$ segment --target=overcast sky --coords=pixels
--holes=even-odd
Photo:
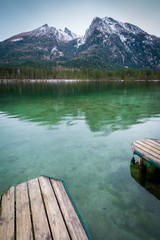
[[[85,31],[89,26],[93,18],[97,16],[101,18],[107,16],[123,22],[128,22],[134,24],[138,26],[149,33],[160,37],[160,0],[91,0],[78,0],[80,1],[72,0],[0,0],[0,42],[14,35],[19,33],[29,31],[38,28],[46,23],[50,26],[62,29],[66,27],[77,34],[84,35]]]

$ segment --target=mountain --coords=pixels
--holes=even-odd
[[[68,58],[70,55],[70,53],[68,57],[68,42],[79,37],[79,35],[77,35],[66,28],[65,29],[64,31],[60,29],[58,31],[55,27],[50,27],[46,24],[41,27],[29,32],[21,33],[10,38],[0,43],[0,63],[13,63],[24,62],[30,60],[51,60],[58,59],[62,57]]]
[[[33,61],[50,61],[68,67],[90,67],[114,69],[117,68],[148,68],[160,70],[160,38],[149,34],[138,27],[129,23],[123,23],[112,18],[108,17],[103,18],[95,17],[86,32],[84,36],[80,36],[70,31],[69,29],[65,28],[64,31],[53,27],[50,27],[46,24],[41,27],[29,32],[22,33],[14,36],[0,43],[0,64],[9,63],[21,63],[32,60]]]
[[[150,35],[138,27],[134,25],[127,23],[123,23],[107,17],[101,19],[97,17],[93,19],[93,20],[90,26],[87,30],[83,39],[83,44],[78,45],[79,43],[79,39],[77,39],[77,46],[79,49],[79,54],[84,57],[85,55],[85,62],[87,59],[92,62],[96,60],[97,64],[105,66],[109,66],[112,68],[118,67],[151,68],[160,70],[160,38]]]
[[[49,27],[48,24],[46,24],[34,30],[29,32],[19,34],[12,37],[8,40],[15,42],[13,41],[18,41],[25,40],[26,37],[33,38],[31,37],[46,38],[55,38],[60,41],[69,41],[79,37],[79,35],[77,35],[69,30],[66,27],[64,31],[60,29],[57,30],[57,29],[53,27]]]

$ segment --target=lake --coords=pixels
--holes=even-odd
[[[156,193],[160,191],[160,182],[152,183],[152,178],[149,187],[142,186],[135,177],[137,164],[133,169],[130,163],[132,156],[131,142],[143,138],[160,138],[160,82],[142,81],[131,82],[119,81],[106,82],[102,81],[35,81],[2,81],[0,85],[0,193],[8,187],[42,175],[63,179],[66,183],[81,215],[90,233],[95,240],[156,240],[160,239],[160,199]],[[160,174],[156,169],[152,169],[156,174]]]

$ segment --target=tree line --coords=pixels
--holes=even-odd
[[[70,68],[71,69],[65,68],[55,68],[57,67],[49,68],[19,67],[15,66],[0,66],[0,79],[72,79],[93,80],[160,80],[160,72],[154,70],[148,69],[127,69],[115,70],[97,69],[87,68],[89,69],[83,68],[78,69]]]

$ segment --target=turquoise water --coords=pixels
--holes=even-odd
[[[61,178],[65,181],[85,223],[94,240],[116,240],[139,240],[143,239],[150,240],[160,239],[160,201],[152,190],[152,193],[138,183],[132,176],[130,168],[130,161],[132,157],[131,142],[141,138],[160,138],[160,82],[136,82],[132,83],[122,82],[99,82],[69,81],[29,82],[0,82],[0,193],[8,187],[39,176],[44,175]],[[156,191],[160,191],[160,185],[156,185]]]

